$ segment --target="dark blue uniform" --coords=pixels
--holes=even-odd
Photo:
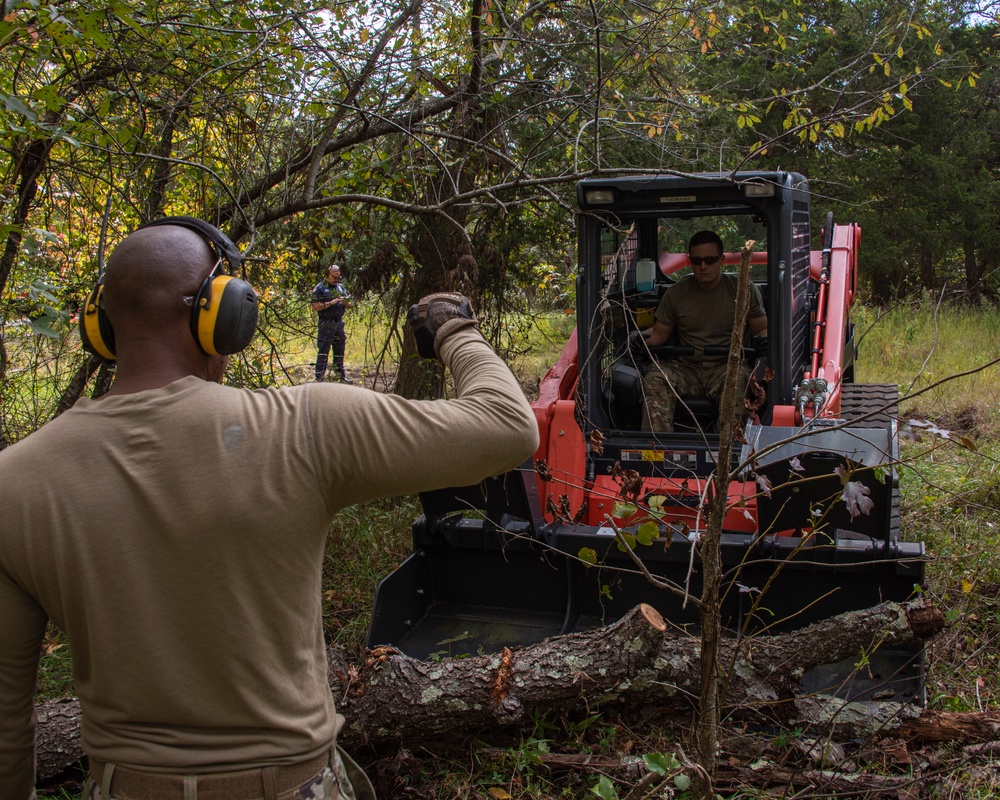
[[[337,303],[318,312],[319,317],[317,343],[317,358],[315,366],[315,376],[317,381],[322,380],[326,371],[331,347],[333,352],[334,368],[342,380],[346,381],[344,366],[344,355],[346,343],[346,334],[343,319],[346,308],[345,303]],[[313,288],[312,295],[312,303],[325,303],[337,298],[348,300],[350,296],[341,283],[330,284],[325,278]]]

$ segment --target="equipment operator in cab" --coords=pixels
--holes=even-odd
[[[663,296],[655,312],[653,326],[641,332],[645,345],[651,349],[666,344],[675,330],[680,344],[694,347],[693,355],[667,361],[655,360],[643,379],[644,398],[642,429],[648,431],[673,431],[676,405],[680,396],[707,395],[718,404],[721,400],[727,366],[725,356],[707,356],[704,347],[721,346],[728,347],[734,323],[738,276],[722,273],[723,241],[714,231],[697,232],[688,243],[688,255],[692,270],[691,274],[670,287]],[[747,320],[759,355],[766,355],[767,319],[759,287],[753,285]],[[750,370],[744,367],[744,386]]]

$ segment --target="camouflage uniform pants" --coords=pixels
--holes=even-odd
[[[673,421],[678,398],[686,396],[708,396],[720,406],[724,387],[727,363],[696,365],[679,361],[661,362],[655,360],[643,380],[644,403],[643,408],[642,431],[673,431]],[[746,386],[750,371],[744,365],[742,386]]]
[[[375,794],[366,775],[349,756],[343,754],[350,766],[347,766],[341,756],[343,752],[339,747],[334,752],[330,764],[313,777],[297,788],[277,794],[277,800],[375,800]],[[105,800],[98,784],[89,777],[87,782],[89,789],[85,788],[83,796],[87,800]],[[116,794],[113,790],[106,800],[134,800],[128,796]],[[258,794],[243,800],[263,800],[263,795]],[[352,784],[352,778],[357,786],[357,792]],[[193,800],[197,800],[196,792]]]

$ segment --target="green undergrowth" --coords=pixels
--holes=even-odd
[[[902,512],[904,537],[924,542],[930,557],[927,568],[926,592],[945,614],[949,627],[927,645],[929,706],[947,711],[982,711],[1000,708],[1000,511],[1000,442],[975,440],[975,450],[948,440],[925,436],[920,440],[903,443]]]
[[[332,524],[327,545],[323,577],[324,627],[328,640],[339,645],[352,655],[361,651],[373,605],[375,590],[379,581],[394,570],[412,552],[410,530],[413,522],[421,510],[414,498],[396,497],[379,500],[345,509],[336,516]]]
[[[901,495],[902,536],[910,541],[924,541],[929,556],[925,591],[946,616],[948,628],[927,645],[929,707],[947,711],[981,711],[1000,708],[1000,551],[1000,368],[988,363],[999,355],[995,345],[1000,335],[1000,313],[991,307],[939,307],[926,302],[885,309],[864,309],[857,315],[860,344],[858,382],[895,382],[900,387]]]

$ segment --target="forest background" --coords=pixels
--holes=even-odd
[[[428,381],[398,323],[401,311],[428,290],[459,290],[472,297],[490,336],[505,352],[513,345],[504,316],[572,302],[574,186],[579,177],[604,172],[787,169],[810,176],[814,210],[863,225],[862,280],[866,302],[882,304],[922,292],[993,303],[1000,287],[997,214],[997,27],[989,4],[876,2],[768,3],[522,2],[294,3],[53,3],[4,1],[0,21],[0,316],[8,325],[28,316],[39,334],[59,335],[97,275],[102,223],[110,246],[150,217],[184,212],[214,222],[251,255],[249,280],[264,294],[265,310],[257,368],[270,374],[274,353],[266,353],[270,326],[301,316],[309,289],[332,259],[343,265],[355,294],[378,297],[390,325],[372,365],[400,367],[393,386],[407,396],[428,391]],[[5,440],[16,440],[39,421],[3,418]],[[90,361],[69,392],[81,392],[98,364]],[[0,346],[0,380],[6,380],[9,356]]]
[[[3,0],[0,23],[0,448],[24,437],[83,394],[100,394],[112,379],[106,365],[80,351],[72,322],[107,250],[144,220],[165,214],[191,214],[216,223],[249,254],[249,279],[263,296],[260,336],[231,366],[227,382],[248,386],[299,381],[302,344],[312,333],[307,296],[327,263],[338,262],[368,315],[350,358],[368,381],[412,397],[440,392],[440,375],[415,359],[401,319],[406,308],[428,290],[458,290],[471,296],[491,340],[510,359],[523,354],[538,315],[573,308],[575,183],[589,174],[793,169],[809,175],[815,213],[862,225],[862,313],[873,321],[903,310],[902,341],[868,339],[865,350],[914,347],[950,313],[946,337],[974,339],[947,371],[976,368],[994,351],[1000,281],[1000,127],[996,5],[984,2],[686,2],[433,2],[56,2]],[[905,385],[925,364],[905,362],[908,372],[890,375]],[[973,584],[964,572],[955,579],[966,602]],[[941,497],[921,488],[922,514]],[[940,695],[961,705],[969,692],[946,689]]]

